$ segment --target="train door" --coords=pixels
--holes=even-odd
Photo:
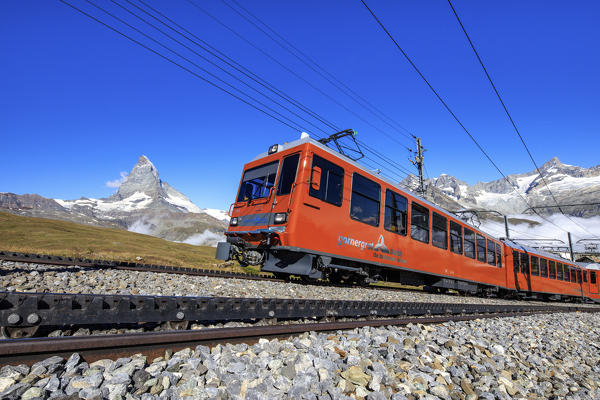
[[[593,294],[598,294],[599,292],[599,287],[598,276],[597,271],[593,270],[589,270],[589,281],[590,293]]]
[[[513,273],[516,291],[532,291],[531,282],[529,259],[529,254],[526,252],[521,252],[514,250],[513,253]]]
[[[276,187],[274,189],[273,201],[270,205],[271,208],[270,213],[271,217],[269,221],[270,226],[280,226],[288,221],[289,213],[291,209],[291,199],[296,188],[296,180],[300,158],[300,152],[286,156],[287,157],[283,158]]]

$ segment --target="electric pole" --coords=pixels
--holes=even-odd
[[[424,181],[423,170],[424,158],[423,154],[425,150],[421,144],[421,138],[415,137],[417,150],[414,160],[410,159],[411,163],[417,167],[419,175],[419,186],[418,191],[421,195],[425,195]]]

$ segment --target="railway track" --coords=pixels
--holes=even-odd
[[[235,344],[239,343],[254,344],[260,339],[284,339],[306,332],[323,332],[345,330],[370,326],[374,327],[390,325],[406,325],[411,323],[428,324],[444,323],[450,321],[464,321],[487,318],[510,317],[562,311],[566,310],[538,310],[527,311],[511,311],[481,314],[457,315],[452,314],[426,317],[409,317],[353,321],[345,321],[245,327],[144,333],[98,336],[21,339],[0,340],[0,367],[5,365],[32,364],[54,356],[67,358],[73,353],[77,353],[88,363],[107,358],[114,360],[140,353],[151,359],[164,355],[166,350],[176,351],[201,345],[212,347],[218,344]],[[568,310],[591,312],[587,310]]]
[[[200,268],[176,266],[136,263],[125,261],[118,261],[95,259],[78,258],[29,253],[24,253],[4,251],[0,251],[0,260],[25,263],[31,263],[48,265],[71,266],[76,266],[90,268],[107,268],[121,270],[144,272],[165,273],[185,275],[190,275],[231,279],[239,279],[297,283],[324,286],[349,287],[356,287],[356,285],[334,283],[322,281],[315,281],[307,282],[295,277],[291,277],[287,279],[281,279],[269,274],[256,274]],[[411,291],[415,289],[375,285],[360,287],[373,289],[393,291],[400,290]]]

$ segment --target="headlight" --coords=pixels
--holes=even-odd
[[[274,217],[274,223],[277,224],[285,223],[287,220],[288,214],[286,213],[276,213]]]
[[[234,218],[231,218],[230,222],[230,226],[237,226],[238,224],[238,218],[236,217],[232,217]]]

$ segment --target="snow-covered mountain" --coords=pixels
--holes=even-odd
[[[192,237],[205,237],[213,239],[226,229],[228,218],[224,211],[212,209],[201,209],[182,193],[173,188],[166,182],[161,180],[157,169],[147,157],[142,155],[129,174],[120,185],[116,193],[105,199],[83,198],[75,200],[47,199],[38,195],[18,195],[10,193],[0,193],[0,208],[19,214],[66,220],[76,222],[95,225],[122,228],[175,241],[184,241]],[[196,240],[194,244],[203,244]]]
[[[541,175],[535,170],[527,173],[508,175],[509,184],[504,178],[489,182],[479,182],[471,186],[465,182],[452,176],[443,174],[437,178],[425,180],[429,189],[444,195],[464,208],[482,208],[496,210],[506,214],[519,214],[523,212],[529,207],[524,199],[532,206],[550,207],[539,211],[546,214],[553,214],[559,212],[557,208],[549,208],[557,204],[552,197],[552,193],[559,204],[575,204],[600,202],[600,166],[585,168],[561,163],[556,157],[543,164],[540,168]],[[589,206],[563,207],[563,211],[567,214],[582,217],[592,217],[600,214],[600,206],[596,205]],[[415,189],[418,182],[415,176],[409,176],[402,183]],[[544,179],[548,186],[544,185]]]

